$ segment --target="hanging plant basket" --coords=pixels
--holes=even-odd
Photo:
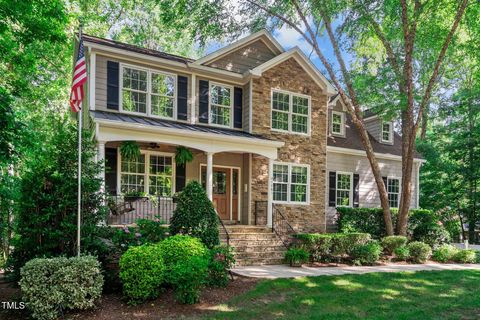
[[[137,160],[140,155],[140,148],[138,144],[134,141],[123,141],[120,147],[120,153],[123,159],[124,159],[128,161],[133,161]]]
[[[177,146],[176,150],[175,159],[176,163],[180,165],[184,165],[187,163],[192,161],[193,159],[193,155],[191,151],[187,148],[183,146]]]

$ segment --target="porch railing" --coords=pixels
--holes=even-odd
[[[227,245],[229,248],[230,244],[230,236],[228,231],[224,223],[220,217],[220,216],[215,208],[215,210],[216,214],[221,227],[224,233],[225,233]]]
[[[109,196],[107,199],[107,203],[110,213],[108,219],[108,224],[113,225],[118,225],[133,224],[137,219],[159,220],[169,224],[174,212],[176,205],[171,197],[162,197],[158,196],[152,197],[135,197],[113,196]]]

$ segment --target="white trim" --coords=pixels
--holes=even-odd
[[[310,205],[310,164],[301,164],[297,163],[287,162],[274,161],[272,165],[271,182],[270,186],[272,195],[272,202],[276,204],[301,205]],[[291,192],[290,194],[292,182],[291,181],[292,167],[300,167],[307,168],[306,196],[306,202],[301,202],[291,201],[290,196],[291,198]],[[274,185],[273,176],[273,165],[288,166],[288,170],[287,193],[287,201],[279,201],[273,199],[273,183]]]
[[[349,205],[343,207],[353,207],[353,177],[354,173],[353,172],[335,171],[336,175],[335,188],[335,207],[341,206],[343,205],[338,205],[337,202],[337,192],[339,191],[338,186],[338,175],[349,175],[350,177],[350,181],[349,200]],[[340,191],[348,191],[345,189],[340,189]]]
[[[233,129],[234,123],[233,115],[234,107],[233,108],[234,103],[233,98],[234,100],[234,87],[230,85],[219,83],[220,82],[209,81],[209,85],[208,106],[208,125],[211,126],[216,127],[229,128]],[[214,86],[228,88],[230,91],[230,106],[227,106],[230,110],[230,123],[228,126],[214,123],[211,122],[212,116],[211,108],[212,102],[211,104],[212,94],[212,89]],[[224,108],[228,108],[226,106],[216,104],[216,105]]]
[[[402,182],[400,177],[388,176],[387,177],[387,185],[384,187],[386,187],[387,195],[387,199],[390,193],[388,189],[388,186],[389,180],[398,180],[399,184],[398,198],[397,202],[398,201],[397,207],[390,206],[390,201],[388,198],[389,204],[389,206],[392,208],[398,208],[399,203],[400,205],[401,190]],[[396,193],[391,193],[394,194],[398,194]]]
[[[172,157],[172,163],[172,196],[176,191],[176,187],[175,183],[176,171],[175,154],[173,153],[154,151],[142,149],[141,148],[140,153],[145,156],[145,166],[143,175],[144,177],[144,192],[149,195],[150,159],[150,155],[159,156]],[[121,155],[120,148],[117,148],[117,194],[120,195],[122,194],[121,189],[121,174],[122,176],[121,163],[122,160]],[[129,174],[142,175],[137,173],[123,173],[125,174]]]
[[[417,166],[416,175],[416,208],[420,208],[419,202],[420,194],[420,168],[422,164],[423,163],[417,163],[416,166]]]
[[[330,125],[330,131],[333,136],[336,136],[345,137],[345,113],[343,112],[336,111],[332,110],[331,114]],[[340,132],[339,133],[335,132],[333,132],[333,116],[335,115],[339,115],[341,118],[340,128]]]
[[[252,190],[251,186],[252,182],[252,159],[253,161],[252,153],[250,153],[248,154],[249,158],[249,166],[248,171],[249,169],[248,176],[248,197],[247,195],[248,202],[247,211],[248,209],[247,218],[247,224],[250,225],[251,223],[252,199],[251,194]]]
[[[253,129],[253,81],[251,78],[249,81],[249,111],[248,115],[249,121],[248,132],[251,133],[252,133]]]
[[[261,30],[226,46],[219,49],[195,61],[193,64],[200,65],[217,60],[229,53],[235,50],[254,42],[259,39],[263,41],[274,53],[280,53],[285,52],[283,48],[274,38],[269,32],[265,30]],[[262,37],[268,39],[271,44],[270,46]],[[271,49],[276,49],[277,51],[273,50]]]
[[[393,144],[394,135],[393,134],[393,123],[390,121],[384,121],[381,123],[380,134],[380,139],[382,143],[386,143]],[[383,126],[386,124],[388,124],[389,128],[389,139],[387,140],[383,139],[383,135],[384,133]]]
[[[241,174],[241,167],[234,166],[218,165],[213,164],[213,172],[215,168],[223,168],[230,169],[230,205],[229,203],[230,209],[230,220],[233,220],[233,206],[232,208],[233,202],[233,169],[238,170],[237,193],[238,200],[237,209],[237,221],[240,221],[241,213],[240,214],[241,208],[241,197],[242,199],[241,193],[243,193]],[[207,165],[200,162],[199,179],[200,184],[202,184],[202,167],[207,167]]]
[[[330,146],[327,146],[327,152],[337,153],[344,154],[359,156],[366,156],[366,151],[362,150],[353,149]],[[389,160],[402,161],[402,156],[395,155],[384,153],[374,153],[376,158],[381,159]],[[414,158],[413,161],[422,163],[426,162],[426,159]]]
[[[255,77],[260,77],[264,71],[274,67],[290,58],[294,58],[303,68],[306,72],[322,89],[327,91],[327,94],[332,95],[337,93],[336,89],[335,89],[327,79],[316,67],[310,60],[297,46],[275,57],[260,65],[248,72],[246,72],[250,74]]]
[[[255,153],[270,158],[277,158],[278,148],[283,147],[285,143],[281,141],[277,141],[215,134],[204,132],[199,132],[182,129],[157,127],[138,123],[125,123],[120,121],[116,121],[101,119],[95,119],[96,123],[100,124],[97,136],[98,140],[111,141],[122,141],[129,140],[149,142],[165,143],[184,146],[197,149],[206,152],[235,152]]]
[[[311,96],[297,93],[290,91],[272,88],[270,94],[270,125],[271,131],[276,132],[290,134],[306,136],[311,137]],[[304,98],[308,99],[308,104],[307,127],[307,133],[292,131],[292,115],[294,115],[293,110],[293,96]],[[273,93],[275,92],[289,95],[289,108],[288,112],[277,110],[273,110]],[[288,130],[285,130],[273,128],[273,112],[279,112],[288,113]],[[306,116],[300,114],[294,113],[297,115]]]
[[[197,96],[196,75],[194,72],[191,76],[191,90],[190,95],[191,93],[190,107],[191,111],[190,116],[190,122],[191,124],[195,124],[197,122],[196,117],[196,112]]]
[[[90,103],[89,109],[91,110],[95,110],[95,103],[96,95],[95,91],[96,83],[96,54],[95,52],[91,52],[90,57],[90,61],[89,72],[90,70],[89,79],[89,105]]]
[[[132,65],[120,62],[119,75],[119,112],[127,114],[146,116],[153,118],[156,118],[170,120],[177,120],[178,83],[177,74],[167,72],[156,69],[146,68],[136,65]],[[126,88],[128,91],[142,93],[146,94],[146,112],[144,113],[141,112],[127,111],[123,109],[123,97],[122,92],[124,88],[123,85],[123,72],[124,68],[141,71],[147,72],[147,91],[144,91]],[[172,97],[173,99],[173,113],[172,117],[165,117],[152,114],[151,107],[151,99],[152,95],[159,96],[161,95],[153,93],[151,89],[152,84],[152,74],[157,74],[174,77],[174,92]]]

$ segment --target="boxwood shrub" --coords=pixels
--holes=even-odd
[[[160,287],[164,281],[165,265],[163,261],[162,252],[158,244],[156,245],[146,244],[144,245],[131,247],[120,257],[120,276],[123,286],[123,293],[130,304],[136,304],[158,297]]]
[[[433,260],[444,263],[452,260],[459,250],[459,249],[452,245],[445,244],[434,250],[432,257]]]
[[[399,247],[394,250],[394,254],[397,260],[405,261],[409,259],[410,257],[410,252],[407,246],[403,246]]]
[[[427,244],[423,242],[415,241],[410,243],[407,245],[408,251],[409,249],[410,260],[415,263],[425,263],[430,257],[432,253],[431,247]]]
[[[103,283],[100,264],[95,257],[89,256],[67,258],[65,257],[49,258],[38,258],[28,261],[20,271],[21,279],[19,283],[21,290],[23,300],[35,319],[56,319],[63,311],[77,309],[82,310],[94,307],[95,300],[101,296]]]
[[[386,253],[390,255],[394,253],[395,249],[402,247],[406,245],[408,241],[407,237],[401,236],[388,236],[383,238],[382,238],[381,242],[383,249]]]
[[[453,260],[456,262],[461,263],[475,263],[476,261],[476,251],[471,249],[462,249],[464,250],[460,250],[453,256]]]
[[[358,245],[353,249],[351,254],[351,258],[354,264],[359,265],[373,265],[380,257],[382,250],[382,248],[378,241],[374,240],[364,244]]]

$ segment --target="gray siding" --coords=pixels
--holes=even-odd
[[[268,48],[263,41],[259,40],[240,48],[206,65],[216,68],[239,73],[243,73],[258,66],[275,57],[275,53]]]
[[[366,127],[368,132],[378,141],[381,142],[381,125],[382,121],[379,119],[373,119],[365,122]]]
[[[359,207],[380,207],[380,200],[375,181],[370,165],[366,156],[359,156],[337,153],[327,152],[327,178],[330,171],[338,171],[349,172],[359,174],[360,181],[359,184]],[[386,176],[401,179],[401,161],[378,159],[382,176]],[[415,165],[412,175],[412,196],[411,207],[416,209],[417,205],[417,173]],[[327,210],[327,225],[332,226],[335,224],[336,211],[334,207],[328,207],[328,184],[327,186],[326,198]]]
[[[109,111],[116,112],[115,110],[107,109],[107,61],[114,61],[122,63],[126,63],[132,66],[136,66],[149,69],[188,77],[188,106],[187,121],[189,121],[191,116],[191,96],[192,98],[191,89],[191,77],[190,75],[177,72],[169,70],[154,66],[144,64],[140,63],[135,63],[127,61],[120,59],[107,57],[97,53],[96,58],[96,62],[95,99],[95,106],[96,110]]]

